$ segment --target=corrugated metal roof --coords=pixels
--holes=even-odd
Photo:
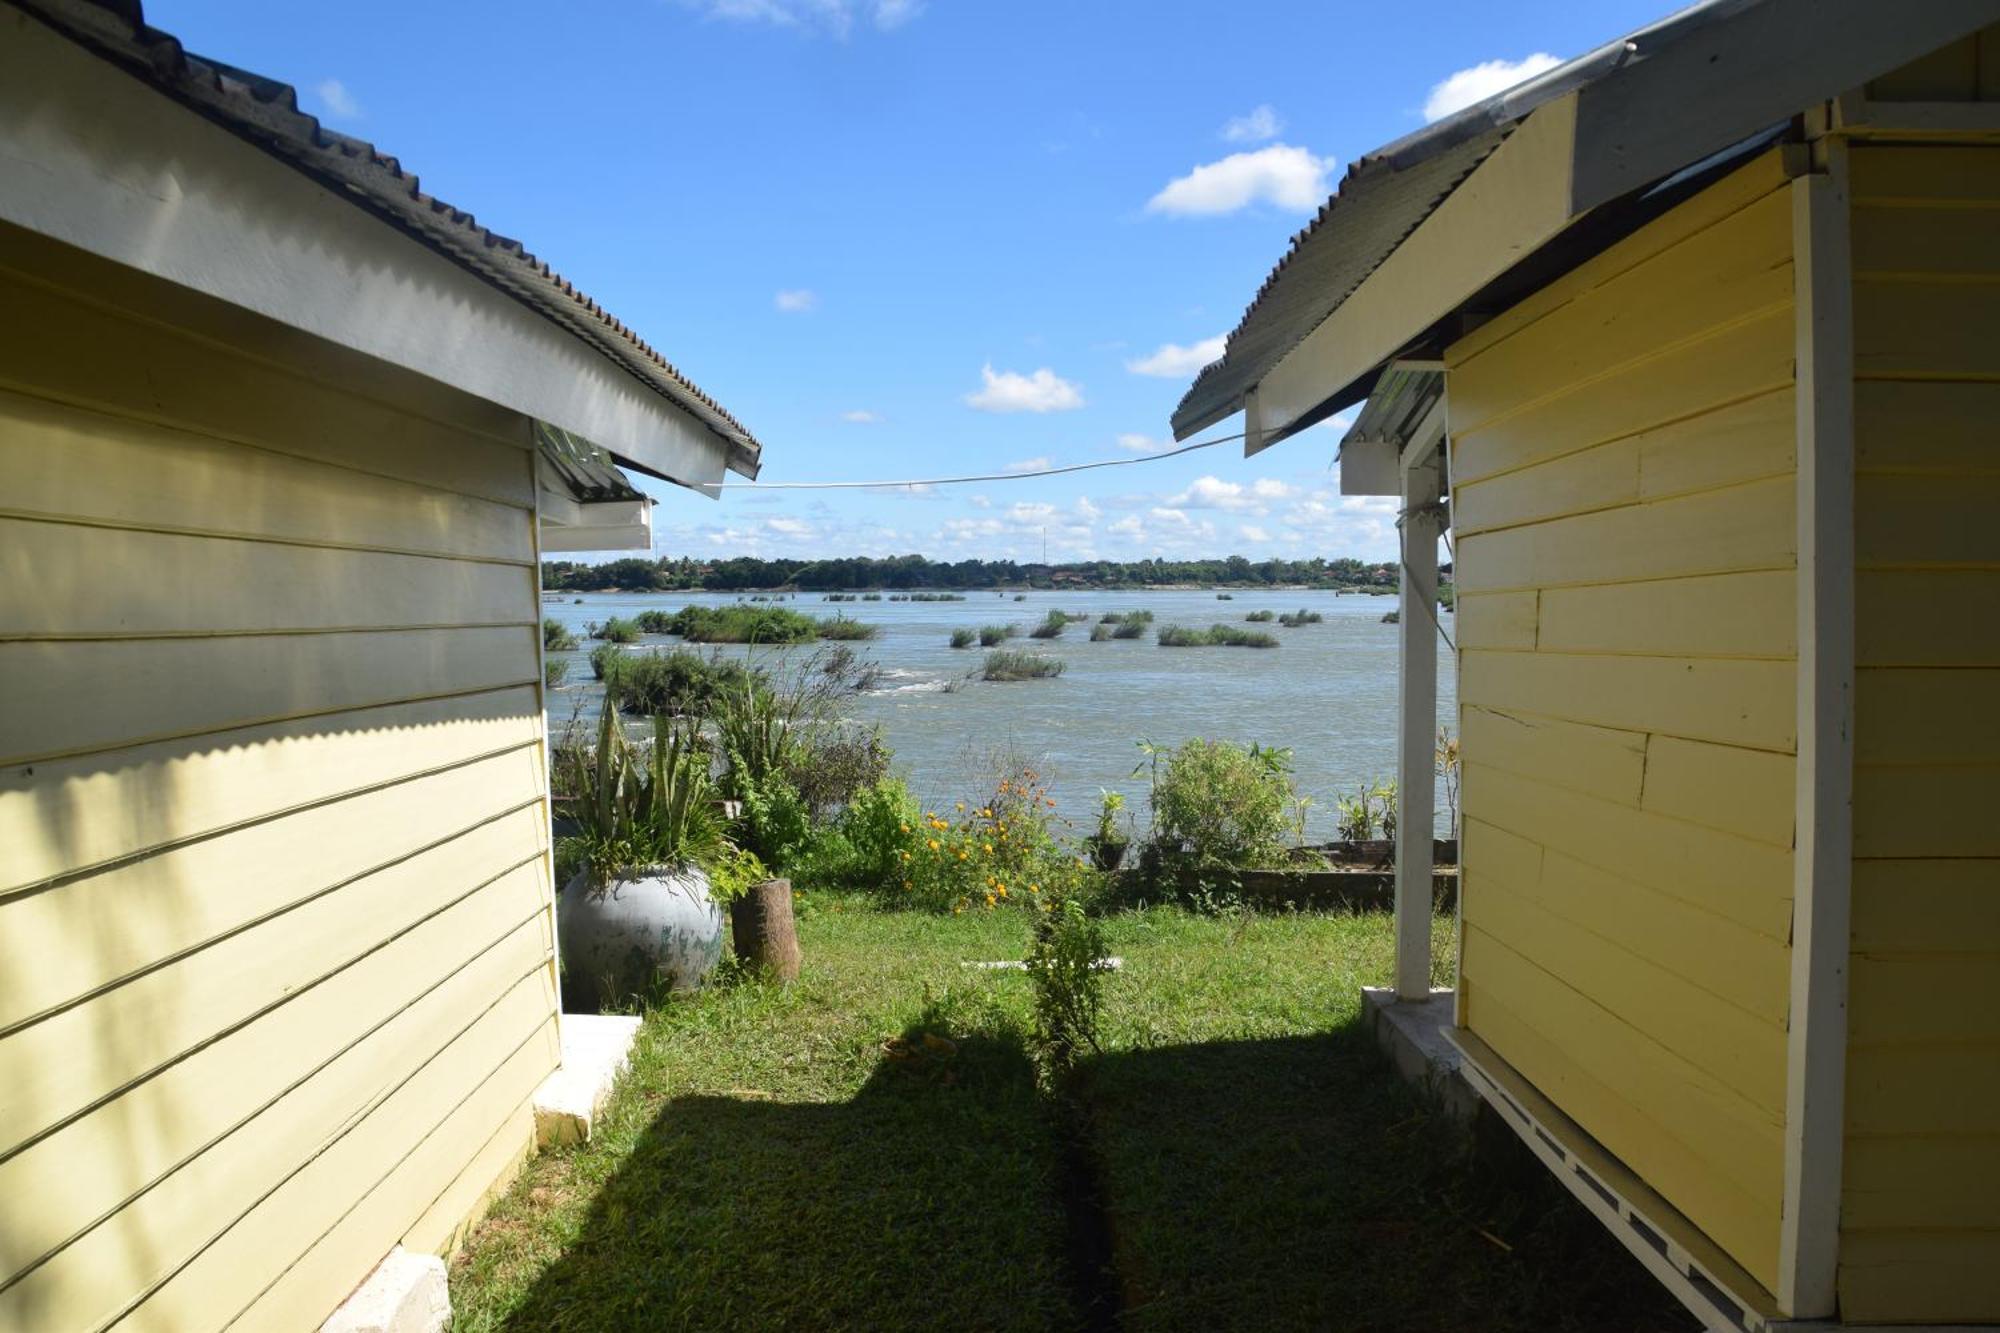
[[[187,52],[177,38],[146,25],[139,0],[7,0],[14,5],[225,128],[311,176],[336,193],[413,236],[567,330],[692,415],[727,444],[732,470],[754,478],[762,448],[746,428],[631,330],[512,239],[489,230],[469,214],[421,192],[418,178],[371,144],[324,128],[315,117],[299,111],[296,89],[287,84]]]
[[[1579,114],[1570,205],[1573,216],[1639,190],[1848,88],[1995,20],[2000,0],[1924,0],[1914,5],[1886,5],[1877,0],[1704,0],[1361,158],[1261,286],[1217,361],[1202,370],[1172,415],[1174,434],[1183,439],[1241,409],[1244,395],[1342,303],[1529,113],[1555,99],[1577,91]],[[1351,402],[1357,389],[1330,385]]]
[[[1342,439],[1342,448],[1351,443],[1388,443],[1400,448],[1407,444],[1427,413],[1444,393],[1444,375],[1441,371],[1399,369],[1392,366],[1381,374],[1352,426]]]
[[[641,500],[646,498],[619,469],[613,456],[606,450],[568,431],[537,421],[535,435],[538,452],[572,498],[581,503]]]

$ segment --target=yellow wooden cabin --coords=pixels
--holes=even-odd
[[[538,575],[543,550],[647,549],[651,502],[625,482],[619,463],[691,485],[757,469],[757,442],[643,343],[516,245],[423,194],[394,161],[299,114],[290,88],[188,54],[126,4],[0,2],[0,1330],[316,1328],[394,1249],[442,1255],[535,1142],[530,1098],[563,1058],[554,946]]]
[[[1252,453],[1355,406],[1341,450],[1343,488],[1402,498],[1404,809],[1429,809],[1438,624],[1432,615],[1441,527],[1452,541],[1463,796],[1460,973],[1449,1021],[1465,1077],[1592,1211],[1713,1328],[2000,1322],[2000,647],[2000,3],[1755,0],[1698,5],[1367,157],[1301,237],[1174,417],[1181,438],[1242,410]],[[1428,1003],[1429,829],[1404,821],[1398,990],[1407,1003]]]

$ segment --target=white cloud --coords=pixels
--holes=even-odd
[[[857,21],[865,21],[882,31],[896,30],[922,13],[925,0],[683,0],[684,4],[711,18],[828,33],[841,38],[848,36]]]
[[[359,118],[362,114],[360,105],[340,79],[328,78],[316,85],[315,91],[326,110],[334,116],[345,119]]]
[[[765,521],[765,526],[770,532],[781,536],[802,537],[812,535],[813,529],[811,525],[802,520],[784,517],[773,517]]]
[[[1546,53],[1534,53],[1519,61],[1491,60],[1455,72],[1431,88],[1423,108],[1426,121],[1436,121],[1506,90],[1561,63],[1557,57]]]
[[[1261,544],[1268,543],[1271,539],[1267,530],[1261,526],[1249,524],[1241,524],[1238,530],[1241,536],[1248,541]]]
[[[968,502],[974,507],[981,510],[990,509],[992,502],[988,497],[982,494],[975,494],[968,497]]]
[[[1185,491],[1166,500],[1167,505],[1176,509],[1216,509],[1237,512],[1267,513],[1272,502],[1289,498],[1296,494],[1294,486],[1273,478],[1260,478],[1249,484],[1227,481],[1208,474],[1196,479]]]
[[[1163,343],[1150,355],[1125,362],[1126,369],[1135,374],[1167,378],[1188,378],[1223,355],[1227,340],[1226,335],[1218,335],[1187,345]]]
[[[777,292],[774,298],[774,305],[778,311],[786,313],[809,313],[818,306],[818,295],[810,289],[785,289]]]
[[[1006,516],[1015,523],[1034,524],[1046,523],[1058,513],[1055,505],[1044,502],[1021,502],[1011,506]]]
[[[1039,368],[1027,376],[1011,371],[995,372],[989,363],[982,370],[983,389],[964,397],[966,404],[978,410],[996,413],[1034,412],[1040,413],[1077,409],[1085,404],[1079,384],[1060,378],[1049,368]]]
[[[875,424],[881,422],[883,418],[880,414],[870,410],[862,409],[855,409],[840,413],[840,419],[845,422],[853,424]]]
[[[1176,216],[1211,216],[1235,212],[1257,203],[1267,203],[1283,209],[1304,212],[1318,207],[1329,193],[1328,177],[1336,162],[1332,157],[1319,157],[1304,148],[1277,143],[1261,149],[1232,154],[1216,162],[1198,166],[1186,175],[1173,180],[1147,203],[1145,211]]]
[[[1284,121],[1269,104],[1261,104],[1244,116],[1232,118],[1223,127],[1220,137],[1229,142],[1250,143],[1262,142],[1276,137],[1284,130]]]
[[[1043,456],[1008,463],[1001,468],[1004,473],[1027,473],[1045,470],[1052,466],[1050,458]]]
[[[1143,454],[1157,452],[1167,447],[1172,442],[1165,440],[1156,440],[1143,434],[1132,432],[1120,433],[1116,438],[1116,443],[1120,448],[1136,453]]]

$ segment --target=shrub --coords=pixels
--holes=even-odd
[[[669,652],[617,653],[598,674],[606,683],[607,693],[616,697],[622,710],[635,715],[706,716],[723,692],[750,685],[755,675],[742,664],[682,649]]]
[[[875,639],[880,633],[880,626],[863,623],[841,615],[818,622],[818,637],[823,640],[844,641],[858,641]]]
[[[978,631],[968,628],[959,628],[952,631],[950,637],[950,647],[957,649],[969,648],[979,637]]]
[[[967,600],[963,594],[944,592],[919,592],[910,594],[906,600],[914,602],[954,602]]]
[[[981,628],[978,632],[978,642],[981,647],[994,647],[1002,643],[1016,632],[1012,626],[989,625]]]
[[[1320,613],[1302,609],[1293,613],[1287,613],[1279,617],[1279,624],[1288,627],[1295,627],[1308,624],[1317,624],[1322,622],[1325,617]]]
[[[881,593],[864,593],[861,599],[862,601],[879,602],[883,600]]]
[[[569,651],[578,648],[578,641],[574,633],[561,623],[551,618],[545,618],[542,623],[542,638],[544,651]]]
[[[603,680],[616,669],[616,664],[627,655],[619,645],[607,643],[594,648],[589,655],[589,660],[595,680]]]
[[[641,635],[641,628],[635,621],[614,616],[594,629],[593,637],[609,643],[626,644],[637,642]]]
[[[1095,643],[1110,640],[1113,636],[1112,626],[1102,623],[1093,626],[1089,641]]]
[[[1393,781],[1361,785],[1353,796],[1336,797],[1339,836],[1344,840],[1365,841],[1378,836],[1394,839],[1397,826],[1397,788]]]
[[[1274,860],[1284,849],[1288,835],[1297,835],[1304,814],[1290,772],[1290,751],[1195,738],[1169,753],[1155,772],[1151,798],[1156,829],[1154,845],[1165,859],[1202,866],[1251,867]]]
[[[1262,623],[1271,622],[1275,617],[1275,613],[1267,609],[1250,612],[1246,615],[1245,621],[1255,623]]]
[[[898,853],[903,872],[895,891],[900,901],[931,910],[959,912],[982,907],[991,909],[1010,904],[1041,906],[1047,893],[1075,878],[1076,862],[1055,840],[1049,827],[1052,802],[1034,769],[1010,763],[984,804],[956,803],[956,821],[934,811],[923,811],[911,844]]]
[[[1068,1075],[1082,1049],[1100,1050],[1097,1032],[1103,997],[1103,961],[1109,949],[1101,926],[1088,915],[1075,893],[1059,892],[1046,901],[1047,911],[1036,924],[1035,940],[1025,965],[1033,988],[1034,1039],[1048,1076],[1058,1082]]]
[[[1146,632],[1148,621],[1127,619],[1113,628],[1111,638],[1125,640],[1142,638]]]
[[[987,681],[1015,681],[1058,677],[1065,671],[1066,664],[1060,659],[1018,650],[1000,650],[988,653],[980,675]]]
[[[642,750],[627,737],[608,694],[602,707],[595,745],[568,742],[552,750],[551,787],[561,811],[577,822],[580,857],[599,884],[623,869],[704,861],[720,847],[720,831],[713,813],[710,750],[694,727],[674,725],[665,718],[655,718],[651,745]]]
[[[1157,642],[1163,647],[1233,646],[1263,648],[1278,647],[1279,640],[1267,632],[1245,630],[1232,625],[1216,624],[1205,630],[1174,625],[1164,626],[1158,631]]]
[[[1223,592],[1219,592],[1215,594],[1217,600],[1233,600],[1233,594]]]
[[[1040,623],[1029,632],[1031,637],[1043,640],[1053,639],[1061,636],[1068,622],[1067,616],[1059,610],[1051,610]]]
[[[673,627],[674,619],[673,614],[657,609],[651,609],[638,613],[636,622],[640,629],[647,634],[664,635],[677,632]]]
[[[919,840],[920,807],[906,785],[899,779],[883,778],[857,792],[840,817],[838,831],[846,845],[850,859],[840,878],[850,885],[886,891],[905,879],[905,865],[911,861]]]
[[[1013,598],[1014,602],[1023,602],[1027,599],[1025,594],[1015,594]]]
[[[665,626],[660,632],[678,635],[692,643],[731,643],[788,644],[808,642],[817,636],[818,624],[809,616],[780,607],[739,604],[726,607],[687,606],[660,621]]]
[[[570,663],[568,659],[549,659],[544,661],[544,683],[546,689],[554,689],[562,685],[566,679]]]

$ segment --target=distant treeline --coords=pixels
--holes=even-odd
[[[651,590],[741,591],[792,588],[805,591],[1028,588],[1133,588],[1178,585],[1224,586],[1395,587],[1398,577],[1394,562],[1371,563],[1351,558],[1253,561],[1241,556],[1200,560],[1095,561],[1055,564],[970,559],[946,562],[910,555],[886,558],[855,557],[820,560],[736,558],[704,563],[686,557],[628,558],[597,564],[562,561],[543,562],[543,587],[556,591]]]

